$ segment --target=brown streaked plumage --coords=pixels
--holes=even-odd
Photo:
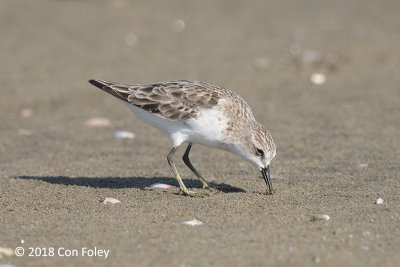
[[[166,118],[183,122],[192,118],[196,118],[200,109],[210,109],[216,105],[219,99],[224,98],[235,99],[234,105],[239,105],[244,109],[234,109],[242,116],[249,117],[253,117],[250,107],[247,104],[240,96],[224,88],[207,83],[198,81],[188,81],[184,80],[143,84],[135,84],[129,85],[97,80],[88,81],[95,86],[126,102],[127,102],[153,113],[161,115]]]
[[[205,188],[209,188],[207,183],[190,162],[188,155],[193,144],[195,143],[227,150],[237,154],[259,168],[269,188],[269,192],[272,192],[269,170],[270,161],[275,157],[276,151],[275,143],[266,128],[256,121],[250,107],[241,97],[230,90],[207,83],[198,81],[188,81],[184,80],[143,84],[123,84],[99,80],[88,81],[95,86],[124,101],[139,118],[151,125],[158,128],[167,134],[173,143],[173,147],[167,158],[183,193],[187,195],[194,195],[184,185],[172,159],[175,152],[182,143],[189,143],[183,158],[185,163],[200,180]]]

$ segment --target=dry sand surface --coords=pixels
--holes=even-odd
[[[0,6],[0,263],[15,266],[308,266],[398,266],[400,259],[400,86],[400,1],[139,1],[116,0],[102,1],[32,1],[1,0]],[[177,166],[189,189],[200,192],[201,197],[187,197],[177,194],[177,188],[163,189],[149,187],[156,182],[178,186],[165,158],[170,148],[169,140],[159,132],[135,118],[127,108],[118,101],[87,83],[90,78],[139,83],[183,79],[207,81],[233,90],[243,96],[252,107],[256,118],[270,130],[279,149],[271,165],[275,195],[265,196],[266,187],[258,171],[238,157],[222,151],[194,145],[191,155],[193,163],[218,191],[206,195],[200,187],[200,183],[181,161],[183,147],[176,154]],[[55,256],[28,257],[31,247],[46,249],[55,248]],[[109,250],[108,257],[81,255],[84,247]],[[87,127],[84,121],[96,117],[109,119],[109,126]],[[136,137],[120,140],[113,135],[118,129],[133,132]],[[57,254],[59,248],[76,249],[80,255],[68,257]],[[316,79],[316,85],[309,80],[312,73],[323,73],[326,81]],[[198,226],[184,225],[185,220],[199,219],[203,224]],[[102,204],[105,197],[117,198],[122,203]],[[25,256],[13,256],[15,247],[24,247]],[[330,220],[312,220],[318,214],[330,215]],[[374,203],[381,197],[384,204]]]

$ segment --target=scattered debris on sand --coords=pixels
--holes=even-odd
[[[106,204],[114,204],[121,203],[121,201],[117,199],[110,197],[108,197],[104,199],[103,203]]]
[[[119,130],[115,132],[114,135],[116,138],[127,139],[133,139],[135,136],[135,134],[131,132],[127,131]]]
[[[312,217],[312,221],[326,221],[330,220],[330,216],[325,214],[318,214],[313,216]]]
[[[198,226],[203,224],[204,223],[196,219],[192,219],[194,220],[191,220],[183,222],[183,224],[185,224],[193,226]]]
[[[325,83],[326,82],[326,78],[325,74],[319,73],[314,73],[310,76],[310,80],[313,84],[317,85],[321,85]]]
[[[384,202],[383,198],[378,198],[375,203],[379,205],[382,205]]]
[[[14,254],[14,250],[10,249],[11,248],[6,248],[0,247],[0,259],[1,259],[5,256],[10,257],[8,256],[13,256]]]
[[[165,189],[170,188],[174,188],[174,186],[166,184],[160,183],[156,183],[154,184],[153,184],[149,187],[156,188],[163,188]]]

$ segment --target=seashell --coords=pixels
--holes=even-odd
[[[324,84],[326,81],[326,76],[324,74],[320,73],[314,73],[310,76],[310,80],[313,84],[320,85]]]
[[[165,188],[163,189],[169,188],[173,188],[175,187],[167,184],[159,183],[155,183],[157,184],[153,184],[149,187],[158,188]]]
[[[131,132],[127,131],[119,130],[114,133],[114,136],[117,138],[122,138],[133,139],[135,136],[135,134]]]
[[[384,202],[383,198],[378,198],[375,203],[379,205],[382,205]]]
[[[9,256],[15,255],[14,254],[14,250],[10,249],[11,248],[6,248],[0,247],[0,255]]]
[[[314,215],[312,218],[313,221],[326,221],[330,220],[330,216],[325,214],[316,214],[318,215]]]
[[[196,226],[201,225],[204,223],[196,219],[192,219],[194,220],[191,220],[183,222],[183,224],[191,225],[192,226]]]
[[[117,199],[110,197],[108,197],[104,199],[103,203],[106,204],[114,204],[121,203],[121,201]]]

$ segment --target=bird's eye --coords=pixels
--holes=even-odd
[[[257,148],[256,150],[256,154],[262,157],[263,155],[264,157],[264,151],[260,149]]]

